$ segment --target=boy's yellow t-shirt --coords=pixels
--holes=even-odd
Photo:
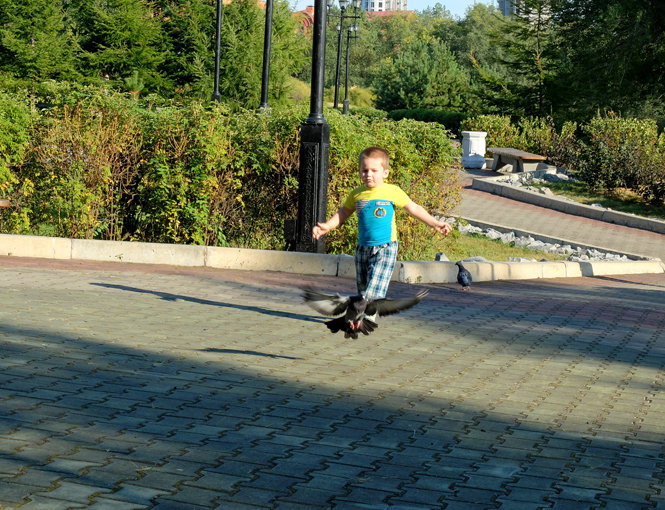
[[[358,217],[358,226],[359,230],[358,245],[363,246],[377,246],[397,240],[397,235],[395,217],[395,206],[402,208],[408,204],[411,200],[407,194],[396,185],[385,183],[378,187],[373,188],[363,185],[353,190],[345,200],[343,206],[348,209],[356,210]]]

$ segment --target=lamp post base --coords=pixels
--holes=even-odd
[[[324,238],[317,240],[312,237],[312,228],[319,222],[326,221],[330,135],[330,126],[326,123],[313,124],[305,122],[301,127],[300,165],[298,197],[298,215],[296,225],[295,251],[325,253],[325,242]]]

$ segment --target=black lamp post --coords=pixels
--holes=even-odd
[[[338,107],[339,92],[340,82],[340,76],[341,60],[344,25],[344,19],[350,19],[359,20],[358,10],[361,6],[362,0],[338,0],[340,8],[340,20],[336,27],[338,32],[337,49],[337,60],[335,74],[334,107],[336,110]],[[352,15],[347,14],[347,9],[349,6],[350,2],[354,10]],[[328,8],[332,7],[333,1],[335,0],[327,0]],[[348,71],[348,37],[347,35],[347,73]],[[359,26],[356,22],[353,26]]]
[[[330,134],[330,127],[323,115],[323,97],[325,54],[325,38],[327,13],[325,0],[315,0],[313,36],[312,79],[311,83],[310,114],[301,126],[300,167],[299,172],[298,205],[298,214],[295,226],[294,246],[297,251],[325,253],[325,239],[313,240],[312,230],[316,223],[326,220]]]
[[[359,29],[359,25],[357,21],[355,23],[349,26],[347,30],[346,56],[345,69],[345,97],[343,103],[343,114],[348,114],[349,110],[349,52],[351,39],[357,38],[357,33]],[[360,0],[354,0],[354,3],[357,2],[359,3]],[[353,37],[351,34],[354,33]]]
[[[261,97],[260,110],[268,110],[268,89],[270,65],[271,43],[272,22],[273,16],[273,0],[266,0],[266,13],[264,37],[263,67]]]
[[[337,26],[338,35],[337,48],[337,56],[335,78],[334,103],[334,108],[338,109],[339,85],[339,78],[341,62],[341,50],[344,18],[345,16],[345,11],[348,4],[348,0],[338,0],[340,8],[340,20]],[[332,0],[329,1],[329,7],[331,6]]]
[[[217,0],[216,29],[215,65],[214,88],[211,100],[214,101],[220,101],[221,97],[219,90],[220,59],[221,39],[222,4],[222,0]]]

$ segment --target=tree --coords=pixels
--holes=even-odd
[[[503,64],[509,69],[510,73],[506,78],[504,85],[506,91],[512,100],[514,113],[541,116],[549,114],[553,99],[549,93],[549,88],[556,77],[557,63],[557,53],[554,35],[555,29],[552,5],[552,0],[520,0],[517,11],[513,17],[505,17],[501,27],[495,27],[491,35],[493,41],[502,46],[504,58]]]
[[[164,58],[158,69],[173,82],[174,89],[170,92],[179,95],[210,98],[212,93],[214,65],[214,32],[216,16],[215,1],[187,0],[164,0],[159,3],[160,9],[160,19],[165,41]]]
[[[468,92],[468,78],[456,62],[446,44],[431,36],[429,39],[419,39],[404,45],[399,54],[386,60],[382,65],[374,84],[377,96],[376,107],[386,110],[422,108],[437,109],[457,109],[464,106]]]
[[[18,76],[35,80],[47,78],[61,79],[74,77],[76,70],[76,62],[78,50],[78,41],[67,21],[61,0],[0,0],[0,69]]]
[[[506,57],[504,48],[487,36],[502,29],[504,21],[496,8],[482,3],[479,3],[468,9],[464,18],[458,22],[440,23],[434,28],[434,34],[449,45],[458,63],[470,77],[471,96],[467,108],[467,112],[484,113],[506,113],[510,111],[515,100],[513,94],[507,86],[511,72],[505,63]]]
[[[561,0],[557,6],[555,14],[559,27],[559,42],[564,50],[566,58],[558,81],[559,89],[568,93],[561,95],[561,108],[570,114],[589,118],[600,109],[610,109],[628,114],[641,116],[650,115],[665,121],[665,110],[663,99],[665,95],[665,1],[656,0]]]
[[[221,43],[220,76],[220,93],[223,99],[235,104],[250,108],[257,108],[260,102],[265,18],[265,11],[257,6],[255,0],[236,0],[224,7]],[[293,18],[288,4],[284,1],[278,1],[274,4],[269,93],[269,97],[276,102],[285,101],[288,89],[286,83],[289,77],[302,67],[306,53],[305,39],[296,29],[296,22]]]
[[[164,58],[163,35],[155,7],[144,0],[73,0],[71,6],[72,12],[81,36],[81,42],[87,67],[86,72],[93,76],[100,76],[114,84],[123,87],[126,79],[133,79],[134,73],[145,83],[146,89],[152,92],[158,92],[169,88],[168,80],[158,69]]]

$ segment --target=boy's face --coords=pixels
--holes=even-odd
[[[388,169],[384,167],[384,162],[382,158],[372,157],[366,157],[361,160],[359,171],[361,181],[370,188],[374,188],[383,184],[389,173]]]

